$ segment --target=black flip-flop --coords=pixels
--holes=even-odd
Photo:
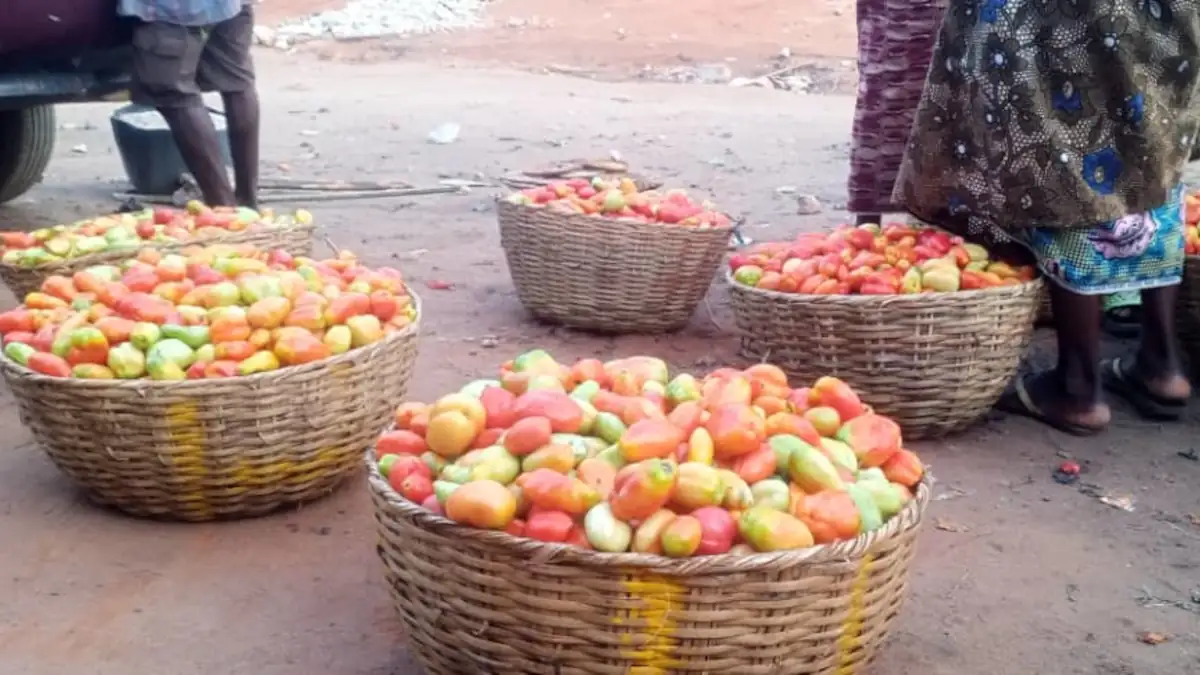
[[[1159,396],[1147,388],[1144,382],[1126,372],[1119,357],[1101,363],[1101,375],[1104,388],[1112,393],[1125,399],[1144,417],[1155,420],[1166,421],[1174,421],[1181,417],[1187,405],[1187,400],[1176,399]]]
[[[1141,326],[1141,308],[1135,304],[1130,306],[1118,307],[1105,311],[1103,319],[1103,328],[1105,332],[1114,337],[1121,339],[1134,338],[1140,334]]]
[[[1026,376],[1018,376],[1015,380],[1011,389],[1002,396],[996,407],[1003,412],[1028,418],[1040,422],[1065,433],[1081,437],[1092,436],[1102,432],[1106,427],[1095,427],[1071,422],[1067,420],[1058,419],[1046,414],[1035,402],[1030,394],[1026,385]]]

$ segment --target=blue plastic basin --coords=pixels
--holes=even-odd
[[[114,137],[128,179],[137,193],[153,195],[171,195],[179,186],[180,176],[188,172],[166,121],[154,108],[131,103],[113,112],[111,121]],[[231,163],[226,121],[222,111],[208,108],[217,130],[222,158],[227,167]]]

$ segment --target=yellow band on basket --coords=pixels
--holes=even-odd
[[[626,672],[630,675],[663,675],[680,664],[675,654],[678,643],[673,615],[681,606],[685,589],[682,585],[668,577],[638,573],[623,579],[622,584],[625,591],[635,603],[626,616],[614,616],[612,622],[614,626],[628,627],[631,631],[621,634],[621,657],[632,663]]]
[[[208,475],[206,434],[199,420],[197,405],[192,401],[185,400],[169,406],[166,413],[166,424],[170,447],[173,451],[167,456],[170,466],[180,483],[179,497],[188,504],[198,517],[211,517],[211,512],[204,490],[204,484]]]
[[[869,574],[875,558],[872,554],[867,554],[860,565],[850,590],[850,600],[847,618],[842,627],[841,635],[837,643],[839,665],[835,675],[854,675],[859,660],[855,660],[855,652],[860,648],[863,629],[863,620],[862,616],[869,583]]]

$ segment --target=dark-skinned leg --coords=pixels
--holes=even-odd
[[[235,206],[235,197],[223,164],[217,132],[209,114],[201,101],[194,105],[159,108],[160,112],[167,121],[184,162],[195,179],[207,204],[214,206]]]
[[[1051,296],[1054,323],[1058,345],[1058,364],[1054,370],[1036,374],[1017,383],[1029,400],[1025,402],[1017,391],[1006,395],[999,405],[1008,411],[1030,416],[1074,433],[1093,433],[1107,426],[1111,419],[1111,410],[1103,400],[1100,363],[1101,325],[1101,297],[1075,293],[1052,283]]]
[[[228,131],[236,183],[235,196],[238,205],[257,209],[259,158],[260,106],[256,90],[251,88],[240,92],[223,93],[222,97],[228,122]]]
[[[1142,290],[1142,328],[1141,339],[1135,360],[1129,369],[1132,376],[1139,378],[1150,392],[1165,399],[1184,400],[1191,395],[1191,387],[1184,371],[1180,350],[1176,337],[1175,312],[1178,285]]]
[[[1060,403],[1062,412],[1073,417],[1093,415],[1103,405],[1102,382],[1100,375],[1101,321],[1101,296],[1077,294],[1056,284],[1051,284],[1051,299],[1058,346],[1058,365],[1054,372],[1061,395]]]

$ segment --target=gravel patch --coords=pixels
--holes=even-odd
[[[352,0],[343,8],[287,21],[274,28],[270,36],[260,35],[259,42],[291,42],[315,39],[359,39],[401,35],[434,33],[478,26],[483,22],[481,16],[488,0]]]

